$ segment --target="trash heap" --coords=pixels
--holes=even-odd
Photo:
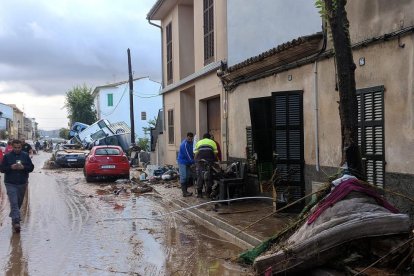
[[[239,255],[239,261],[244,263],[253,264],[256,273],[260,275],[287,274],[294,274],[308,272],[319,267],[327,268],[354,274],[363,275],[373,273],[407,273],[413,272],[412,268],[414,250],[413,235],[408,215],[399,213],[397,209],[385,200],[378,188],[373,186],[350,175],[345,174],[324,187],[319,192],[316,200],[310,203],[294,222],[276,235],[255,248]]]
[[[178,179],[179,175],[178,169],[171,165],[162,166],[154,165],[149,165],[144,169],[138,169],[139,175],[139,181],[144,182],[148,181],[152,184],[167,182],[169,181]]]

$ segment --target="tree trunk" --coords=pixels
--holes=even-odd
[[[356,65],[354,64],[349,33],[349,23],[345,8],[347,0],[325,0],[325,5],[329,24],[331,29],[336,59],[336,64],[338,76],[338,84],[340,100],[339,105],[339,111],[341,124],[342,144],[342,165],[346,162],[351,174],[355,175],[359,178],[365,179],[362,165],[362,161],[358,143],[358,105],[356,96],[355,73]]]

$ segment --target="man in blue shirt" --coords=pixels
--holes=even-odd
[[[194,164],[193,143],[194,134],[188,131],[186,139],[183,140],[180,146],[179,152],[178,154],[177,161],[179,168],[180,177],[180,181],[183,197],[187,197],[192,195],[192,193],[187,191],[189,179],[192,173],[190,167]]]
[[[20,211],[27,188],[29,173],[33,171],[34,166],[28,154],[22,150],[22,142],[19,140],[13,140],[12,143],[13,150],[4,156],[1,166],[1,170],[5,175],[4,181],[6,188],[11,210],[10,215],[14,229],[17,233],[20,232]]]

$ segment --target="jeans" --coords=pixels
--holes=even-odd
[[[208,195],[212,192],[211,191],[213,183],[211,167],[213,166],[212,162],[203,162],[199,161],[198,163],[197,161],[197,189],[199,192],[202,191],[203,187],[204,186],[206,194]]]
[[[179,168],[180,184],[186,183],[187,185],[188,183],[188,181],[192,174],[191,170],[190,165],[182,164],[178,164]]]
[[[6,188],[8,197],[9,198],[10,206],[11,211],[9,216],[12,218],[12,222],[15,223],[19,223],[21,218],[20,217],[20,209],[23,203],[23,202],[27,187],[27,184],[21,184],[17,185],[15,184],[5,183]]]

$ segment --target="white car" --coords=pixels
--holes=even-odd
[[[0,150],[2,150],[3,154],[7,145],[7,141],[5,140],[0,140]]]

